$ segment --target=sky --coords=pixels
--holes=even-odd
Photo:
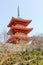
[[[29,35],[33,36],[34,35],[43,34],[43,0],[0,0],[0,33],[5,32],[3,31],[8,31],[9,29],[7,26],[9,23],[12,17],[17,17],[18,11],[18,4],[19,6],[20,17],[27,20],[32,20],[32,21],[29,25],[28,27],[31,28],[29,27],[33,28],[33,30]]]

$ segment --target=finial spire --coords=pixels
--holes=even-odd
[[[18,19],[20,15],[19,14],[19,5],[18,8]]]

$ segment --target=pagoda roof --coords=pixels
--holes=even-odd
[[[20,24],[26,26],[31,23],[32,20],[26,20],[19,18],[15,18],[13,16],[9,24],[8,23],[8,27],[11,27],[13,25]]]
[[[22,40],[26,40],[28,42],[32,40],[32,37],[19,37],[12,35],[14,36],[10,37],[10,40],[9,38],[7,42],[12,43],[18,40],[18,41]]]
[[[13,35],[13,36],[9,38],[7,42],[10,42],[18,40],[19,42],[20,38],[18,37]]]
[[[16,32],[20,32],[26,34],[26,35],[32,31],[34,29],[32,28],[23,28],[12,26],[10,30],[9,29],[8,34],[15,34]]]

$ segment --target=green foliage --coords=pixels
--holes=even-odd
[[[43,52],[39,49],[35,49],[30,52],[27,51],[27,50],[23,52],[24,51],[20,52],[17,52],[13,53],[15,52],[11,53],[10,51],[6,51],[6,53],[1,51],[0,52],[0,65],[12,65],[16,64],[21,65],[43,65]]]

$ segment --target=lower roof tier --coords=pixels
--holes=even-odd
[[[8,32],[8,34],[14,34],[18,32],[19,33],[24,33],[26,35],[32,31],[34,29],[32,28],[18,28],[14,26],[12,26]]]
[[[23,43],[27,43],[33,39],[29,37],[17,37],[13,35],[13,36],[8,39],[7,43],[12,43],[16,44],[16,43],[20,44],[21,42],[21,45],[23,41]]]

